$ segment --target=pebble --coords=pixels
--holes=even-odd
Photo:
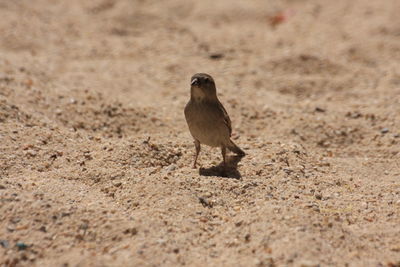
[[[251,237],[252,236],[248,233],[247,233],[244,238],[245,238],[245,242],[249,242]]]
[[[239,227],[243,224],[243,220],[241,220],[236,222],[235,221],[235,226],[238,227]]]
[[[6,240],[0,240],[0,245],[4,248],[8,248],[9,246],[9,242]]]
[[[200,203],[205,207],[211,208],[213,207],[213,203],[208,200],[209,199],[202,197],[200,197],[198,198]]]
[[[208,197],[206,198],[212,197],[212,193],[208,191],[209,192],[204,193],[204,197]]]
[[[296,231],[303,232],[307,231],[306,230],[306,227],[304,226],[298,226],[300,227],[296,227]]]
[[[224,56],[224,54],[222,53],[211,53],[209,56],[210,59],[214,59],[214,60],[223,58]]]
[[[315,195],[315,197],[316,199],[321,200],[322,198],[322,194],[318,193]]]
[[[394,246],[393,246],[389,249],[396,252],[400,252],[400,245],[396,245]],[[394,264],[393,266],[395,266]]]
[[[17,241],[16,246],[18,249],[19,250],[24,250],[28,248],[28,245],[22,242],[18,242]]]
[[[177,169],[175,168],[177,168],[175,164],[172,164],[167,167],[167,172],[171,172],[175,170]]]
[[[115,187],[120,187],[122,184],[122,182],[118,181],[114,181],[113,184]]]
[[[131,228],[129,228],[124,231],[123,233],[126,234],[131,234],[132,236],[137,234],[138,232],[137,228],[135,227]]]
[[[389,132],[389,129],[387,128],[382,128],[381,131],[382,134],[385,134]]]
[[[25,153],[26,155],[31,156],[33,157],[37,155],[37,152],[33,150],[27,150]]]
[[[319,212],[320,212],[320,210],[319,206],[315,204],[316,205],[313,205],[312,209],[314,210],[312,211]]]

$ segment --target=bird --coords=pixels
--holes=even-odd
[[[244,156],[245,152],[236,145],[231,139],[232,131],[231,120],[226,110],[217,97],[217,91],[215,82],[211,75],[204,73],[196,73],[191,77],[190,84],[190,99],[184,109],[185,118],[190,132],[194,140],[195,150],[195,156],[193,168],[195,168],[202,144],[214,147],[220,147],[223,160],[223,165],[226,166],[226,153],[227,149],[240,156]]]

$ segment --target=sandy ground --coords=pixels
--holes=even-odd
[[[400,266],[400,0],[373,1],[365,0],[210,1],[81,0],[61,1],[39,0],[33,1],[0,1],[0,266],[292,266]],[[235,142],[249,154],[241,160],[230,157],[231,167],[226,172],[217,167],[221,160],[219,149],[203,148],[199,161],[201,169],[191,169],[195,149],[183,115],[183,108],[189,98],[189,77],[196,72],[207,72],[214,76],[220,97],[232,119]]]

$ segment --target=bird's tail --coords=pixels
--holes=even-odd
[[[230,143],[228,147],[229,150],[240,156],[244,156],[245,154],[245,152],[241,149],[232,141],[230,141]]]

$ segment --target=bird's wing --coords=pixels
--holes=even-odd
[[[223,111],[223,116],[224,114],[223,118],[224,122],[228,128],[229,129],[229,133],[230,137],[232,133],[231,121],[229,116],[227,112],[221,103],[219,102],[220,109]]]

